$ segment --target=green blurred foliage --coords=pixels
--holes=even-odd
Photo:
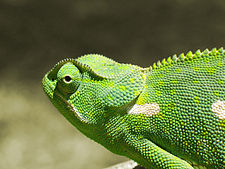
[[[41,78],[56,62],[66,57],[76,57],[89,53],[99,53],[121,62],[131,63],[146,67],[159,59],[191,50],[201,49],[225,46],[224,42],[225,36],[225,0],[160,0],[156,1],[146,0],[135,1],[115,0],[69,0],[65,1],[37,0],[0,0],[0,71],[1,75],[0,88],[0,105],[1,109],[0,116],[0,168],[6,169],[23,168],[55,168],[76,168],[80,169],[87,168],[99,168],[108,166],[125,159],[112,154],[97,144],[87,139],[68,123],[52,106],[41,90]]]

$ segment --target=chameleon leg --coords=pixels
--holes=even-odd
[[[136,161],[142,165],[146,166],[150,169],[157,169],[155,168],[162,169],[193,169],[193,167],[187,162],[173,155],[159,147],[150,141],[144,138],[136,138],[133,136],[129,136],[127,144],[128,144],[133,151],[129,152],[131,158],[135,161]]]

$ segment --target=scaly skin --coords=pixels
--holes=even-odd
[[[51,71],[47,73],[43,79],[43,87],[45,92],[51,101],[64,116],[78,129],[90,138],[101,144],[114,153],[126,156],[132,159],[147,168],[169,168],[174,169],[176,168],[189,169],[193,168],[189,162],[209,168],[225,168],[225,54],[225,50],[221,49],[206,50],[202,52],[198,50],[193,55],[190,51],[185,55],[174,56],[155,64],[151,67],[147,68],[142,68],[138,66],[127,64],[121,64],[114,61],[103,56],[94,54],[83,56],[77,59],[66,59],[58,63]]]

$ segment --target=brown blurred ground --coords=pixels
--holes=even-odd
[[[192,50],[224,46],[225,32],[225,0],[171,0],[167,1],[161,0],[156,1],[142,0],[138,1],[112,0],[69,0],[65,1],[37,0],[0,0],[0,71],[1,75],[0,86],[0,169],[23,169],[27,168],[66,169],[74,168],[79,169],[91,168],[96,169],[111,165],[125,159],[112,154],[97,144],[87,139],[68,123],[49,102],[41,90],[41,78],[56,62],[68,56],[75,57],[89,53],[100,53],[121,62],[128,62],[145,67],[162,58],[177,53],[185,52]]]

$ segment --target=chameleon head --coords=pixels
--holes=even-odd
[[[56,64],[44,77],[42,81],[44,91],[51,101],[56,107],[66,118],[72,122],[75,119],[72,111],[74,111],[72,104],[70,101],[70,98],[77,90],[82,81],[82,75],[80,71],[76,65],[74,64],[72,59],[66,59]]]
[[[83,129],[85,124],[96,124],[107,118],[107,116],[111,116],[126,112],[126,111],[133,102],[142,91],[145,79],[145,70],[142,68],[137,66],[126,64],[121,64],[103,56],[99,55],[86,55],[77,59],[65,59],[54,66],[44,77],[42,82],[43,84],[43,89],[51,101],[62,114],[74,125],[79,129],[79,125]]]

